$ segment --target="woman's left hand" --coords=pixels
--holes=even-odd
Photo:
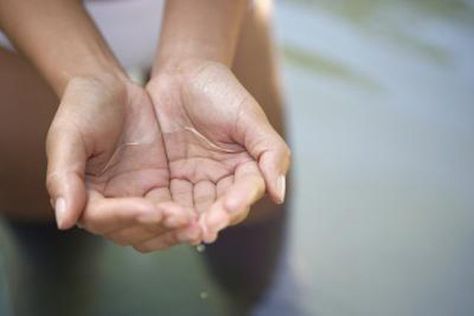
[[[214,242],[219,231],[226,227],[243,221],[247,216],[251,206],[264,195],[266,190],[276,203],[283,203],[285,192],[285,178],[290,162],[290,149],[270,124],[260,106],[239,82],[228,68],[220,63],[194,60],[163,68],[151,79],[146,88],[152,100],[163,137],[168,163],[170,179],[170,191],[174,201],[184,206],[195,208],[201,216],[199,220],[202,230],[203,242]]]

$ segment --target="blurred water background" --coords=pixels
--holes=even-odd
[[[314,315],[474,315],[474,42],[474,3],[470,1],[416,0],[319,0],[315,1],[279,1],[277,9],[277,31],[284,58],[284,75],[290,113],[293,147],[296,153],[295,164],[296,183],[291,256],[300,280],[306,283],[302,304]]]
[[[267,298],[255,311],[254,315],[320,315],[327,316],[364,315],[474,315],[474,2],[465,0],[281,0],[276,2],[275,33],[281,53],[283,79],[294,159],[294,182],[291,227],[286,258],[282,261],[277,279]],[[158,310],[160,315],[225,315],[229,313],[227,299],[208,275],[198,252],[188,247],[179,247],[168,252],[145,256],[107,244],[101,250],[90,255],[90,260],[99,262],[97,271],[91,272],[96,278],[94,315],[156,315]],[[0,315],[9,315],[5,262],[6,253],[15,252],[8,236],[2,236],[0,261]],[[208,297],[200,297],[204,289]]]

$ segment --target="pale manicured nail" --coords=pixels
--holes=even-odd
[[[286,189],[286,178],[284,175],[280,175],[278,179],[278,183],[277,184],[278,186],[280,203],[283,203],[285,199]]]
[[[58,228],[62,228],[64,224],[64,220],[66,215],[66,202],[64,198],[60,197],[56,200],[55,205],[55,215]]]

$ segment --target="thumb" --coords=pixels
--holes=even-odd
[[[75,225],[85,206],[86,202],[86,193],[84,180],[85,170],[85,165],[87,157],[84,143],[80,134],[76,129],[69,127],[61,127],[53,123],[48,133],[46,145],[48,164],[46,182],[47,188],[55,213],[58,228],[63,230],[71,228]]]
[[[241,118],[239,129],[243,135],[244,145],[251,155],[257,161],[264,178],[268,193],[274,202],[280,204],[284,202],[286,189],[286,177],[291,161],[291,153],[287,144],[271,125],[265,115],[256,101],[252,99],[254,111],[250,111]]]

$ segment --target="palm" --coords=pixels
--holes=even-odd
[[[214,222],[218,230],[230,223],[234,223],[244,219],[250,205],[262,194],[263,180],[260,175],[257,164],[242,143],[236,141],[237,126],[241,112],[240,104],[242,100],[233,77],[217,74],[220,79],[215,81],[206,74],[187,81],[179,81],[168,78],[158,78],[151,81],[148,87],[159,121],[168,158],[171,194],[176,202],[186,206],[193,207],[201,214],[214,214],[210,222]],[[234,211],[235,216],[227,216],[222,210]]]
[[[89,231],[106,235],[118,232],[113,239],[120,241],[123,229],[127,236],[134,235],[137,242],[186,223],[191,210],[186,210],[171,202],[171,195],[169,189],[169,170],[162,138],[150,99],[144,89],[129,83],[116,85],[93,80],[77,79],[69,84],[50,130],[49,141],[51,147],[69,135],[74,144],[67,145],[75,151],[79,165],[55,166],[60,169],[68,169],[73,173],[79,175],[79,183],[85,176],[85,186],[72,180],[70,187],[76,188],[70,202],[78,209],[86,208],[81,216],[81,222]],[[56,183],[53,170],[49,177]],[[165,223],[168,219],[172,220],[172,225]],[[57,154],[53,158],[62,156]]]
[[[97,154],[88,160],[86,168],[86,182],[91,193],[106,197],[153,197],[157,196],[164,197],[169,196],[169,175],[167,161],[161,137],[150,100],[142,89],[132,86],[128,92],[128,97],[118,100],[118,104],[112,104],[124,108],[122,113],[113,113],[108,119],[120,122],[115,130],[105,130],[98,133],[101,140],[108,137],[103,143],[104,147],[97,149]],[[123,118],[119,117],[123,114]]]

